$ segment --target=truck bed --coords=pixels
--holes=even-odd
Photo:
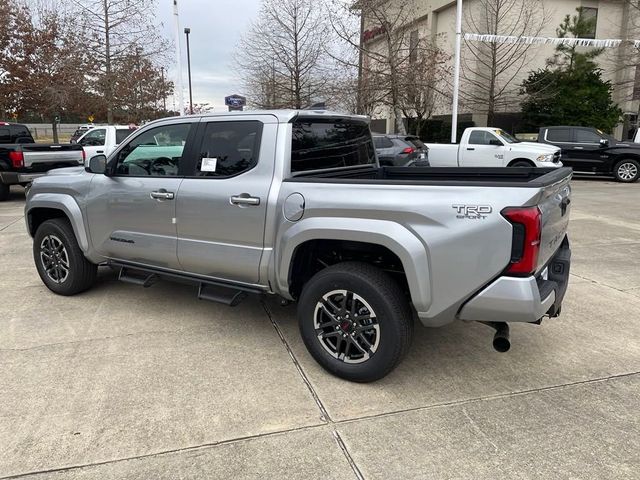
[[[300,173],[285,181],[305,182],[373,184],[383,183],[421,185],[476,186],[519,187],[542,188],[563,180],[571,174],[572,170],[566,167],[560,168],[505,168],[471,167],[441,167],[437,168],[425,167],[366,167]]]

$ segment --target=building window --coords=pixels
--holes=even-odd
[[[596,38],[596,30],[597,24],[598,8],[582,7],[580,10],[580,18],[584,23],[585,31],[580,35],[584,38],[592,39]]]
[[[418,58],[418,52],[419,34],[418,30],[410,31],[409,46],[409,57],[410,63],[416,63]]]

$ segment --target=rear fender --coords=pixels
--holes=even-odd
[[[428,248],[413,233],[401,225],[387,220],[344,218],[329,218],[317,217],[303,220],[288,228],[281,236],[279,243],[281,247],[276,253],[276,265],[275,280],[280,294],[292,299],[289,289],[289,272],[296,249],[305,242],[311,240],[343,240],[370,243],[384,246],[394,253],[401,261],[406,275],[413,304],[417,311],[427,311],[431,303],[431,291],[428,254]]]

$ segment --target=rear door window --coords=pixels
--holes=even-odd
[[[131,133],[135,131],[135,129],[116,129],[115,133],[116,139],[116,145],[118,145],[128,137]]]
[[[297,118],[293,124],[291,167],[292,173],[307,171],[375,164],[376,160],[375,151],[368,123],[349,119],[335,119]]]
[[[551,129],[547,130],[546,140],[550,142],[563,143],[571,143],[571,129],[567,128],[560,128],[558,129]]]
[[[11,143],[11,139],[10,130],[7,128],[0,128],[0,143]]]
[[[196,176],[217,177],[227,178],[241,174],[254,168],[258,164],[263,124],[259,121],[221,121],[207,123],[204,133],[195,173]]]

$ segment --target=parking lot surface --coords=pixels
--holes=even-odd
[[[298,334],[294,306],[281,307],[275,299],[250,299],[234,308],[198,301],[193,287],[162,282],[148,289],[120,283],[111,269],[101,269],[96,287],[77,297],[60,297],[48,292],[37,275],[23,218],[24,193],[16,188],[10,201],[0,204],[0,478],[158,478],[453,479],[533,478],[638,479],[640,473],[640,184],[624,185],[601,179],[574,179],[570,232],[573,254],[571,281],[561,316],[537,325],[512,325],[512,350],[502,355],[491,349],[492,330],[480,324],[457,323],[438,329],[417,328],[411,351],[400,367],[382,381],[365,385],[346,382],[324,372],[307,353]]]

